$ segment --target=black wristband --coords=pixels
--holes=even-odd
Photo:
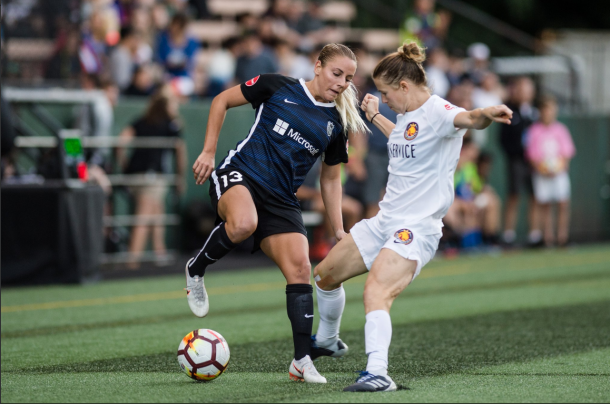
[[[370,121],[372,124],[376,116],[380,114],[380,112],[376,113],[371,119]]]

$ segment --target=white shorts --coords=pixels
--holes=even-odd
[[[412,227],[405,225],[399,225],[400,221],[396,221],[391,227],[382,228],[379,223],[376,216],[374,218],[362,221],[356,224],[352,229],[351,234],[358,248],[368,270],[370,271],[374,262],[383,248],[391,250],[395,252],[404,258],[418,263],[414,279],[419,275],[424,266],[428,264],[434,257],[439,245],[442,234],[426,235],[420,233]]]
[[[569,176],[567,172],[565,172],[552,177],[535,174],[533,178],[534,191],[536,200],[539,203],[545,204],[559,202],[569,201],[571,197],[571,184]]]

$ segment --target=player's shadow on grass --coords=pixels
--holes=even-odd
[[[390,361],[392,374],[407,378],[466,372],[479,367],[531,360],[610,347],[610,301],[599,303],[543,309],[511,311],[446,320],[431,321],[395,326],[393,336]],[[21,373],[124,372],[142,371],[174,373],[179,370],[175,351],[156,355],[140,356],[100,361],[14,370],[10,373]],[[284,373],[291,358],[292,340],[280,340],[231,346],[231,362],[228,372],[275,372]],[[350,345],[350,352],[344,360],[321,359],[316,367],[323,373],[339,372],[347,373],[365,368],[364,331],[354,331],[342,334],[342,339]]]

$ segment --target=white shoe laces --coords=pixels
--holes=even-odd
[[[189,282],[191,285],[185,289],[191,291],[194,295],[195,299],[198,301],[203,301],[205,297],[203,283],[202,278],[201,278],[197,275],[193,278],[193,280]],[[194,281],[195,285],[193,286],[192,284]]]

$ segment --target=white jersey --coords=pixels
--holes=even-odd
[[[454,199],[454,177],[459,159],[465,131],[454,127],[455,116],[464,110],[433,94],[419,109],[398,116],[396,126],[389,138],[388,149],[390,159],[387,192],[380,206],[381,210],[378,216],[379,224],[383,228],[398,222],[407,223],[422,234],[431,235],[441,233],[443,225],[442,221]]]

